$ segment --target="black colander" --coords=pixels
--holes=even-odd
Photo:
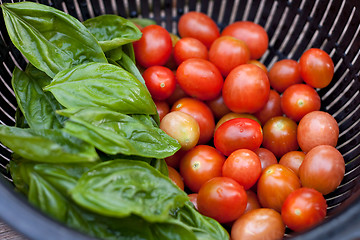
[[[254,21],[265,28],[269,36],[269,48],[260,60],[269,68],[278,60],[286,58],[297,60],[305,50],[313,47],[320,48],[329,53],[334,62],[335,68],[334,78],[329,86],[318,91],[322,101],[322,109],[332,114],[339,123],[340,133],[337,149],[342,153],[346,162],[346,173],[342,183],[336,191],[326,196],[328,207],[328,217],[323,223],[308,231],[300,234],[290,234],[289,238],[298,239],[360,239],[360,193],[359,189],[360,169],[360,138],[359,133],[360,127],[359,112],[360,66],[360,1],[324,0],[271,0],[267,1],[257,0],[232,0],[228,1],[216,0],[209,1],[201,0],[196,1],[154,0],[39,0],[40,3],[52,6],[70,14],[82,21],[92,17],[104,14],[117,14],[124,17],[136,17],[153,19],[173,33],[177,33],[176,23],[181,15],[189,11],[200,11],[209,15],[217,22],[220,29],[235,21],[242,20]],[[2,174],[0,178],[0,218],[28,238],[38,240],[47,239],[92,239],[51,219],[30,205],[25,198],[14,190],[11,178],[6,169],[12,151],[0,144],[0,170]],[[16,105],[16,100],[10,84],[12,71],[16,65],[22,67],[26,66],[26,61],[12,44],[7,33],[2,15],[0,19],[0,124],[14,125]]]

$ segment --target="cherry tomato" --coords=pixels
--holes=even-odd
[[[223,84],[223,78],[220,72],[216,66],[212,63],[206,60],[198,58],[193,58],[186,60],[179,65],[176,74],[178,82],[182,89],[189,95],[193,97],[197,98],[201,100],[211,100],[216,98],[220,94]]]
[[[166,161],[167,165],[172,167],[176,169],[179,169],[180,161],[182,158],[187,152],[187,151],[180,149],[172,155],[166,158],[165,159],[165,163]]]
[[[215,118],[216,119],[218,120],[226,114],[232,111],[228,108],[224,102],[221,93],[218,97],[212,100],[205,101],[207,102],[205,103],[209,106],[213,113]]]
[[[290,59],[282,59],[284,60],[277,61],[271,68],[268,73],[270,84],[273,89],[280,93],[284,92],[287,88],[294,84],[298,84],[302,83],[302,80],[300,74],[300,66],[297,61]]]
[[[266,103],[260,110],[254,113],[254,116],[258,118],[261,123],[262,127],[270,118],[277,116],[282,116],[283,112],[281,108],[281,98],[279,94],[279,93],[274,90],[271,89],[269,93],[269,97],[267,102]]]
[[[250,211],[244,214],[233,223],[231,230],[231,239],[234,240],[278,240],[283,239],[285,232],[285,226],[282,220],[280,213],[272,209],[266,208],[258,208]]]
[[[334,64],[330,56],[324,51],[320,49],[316,48],[311,48],[304,52],[300,58],[299,62],[300,66],[300,73],[303,80],[309,85],[315,88],[323,88],[329,85],[333,77],[334,73]]]
[[[256,66],[252,64],[244,64],[235,68],[229,73],[224,82],[222,93],[224,101],[228,108],[234,112],[241,113],[254,113],[258,111],[265,105],[269,98],[270,86],[268,78],[266,74],[263,70]]]
[[[278,163],[277,159],[273,153],[269,150],[265,148],[261,148],[261,147],[254,151],[258,156],[260,160],[261,164],[262,171],[267,167],[273,164],[277,164]]]
[[[169,68],[162,66],[151,66],[144,71],[142,75],[144,79],[146,85],[153,99],[158,100],[164,100],[174,93],[172,92],[174,92],[176,85],[176,79],[174,74]]]
[[[205,144],[209,142],[213,136],[214,132],[215,124],[215,120],[212,112],[210,108],[203,102],[194,98],[182,98],[175,102],[172,107],[170,111],[180,111],[186,113],[190,115],[198,122],[200,129],[200,135],[199,139],[198,144]]]
[[[186,186],[193,192],[198,192],[201,186],[207,181],[215,177],[221,176],[222,171],[222,167],[225,161],[225,157],[219,152],[215,148],[208,145],[197,145],[192,149],[187,152],[181,160],[179,168],[181,174],[184,180]]]
[[[299,122],[303,116],[312,111],[316,111],[320,110],[321,104],[321,100],[319,95],[316,90],[308,85],[304,84],[294,84],[286,89],[283,93],[281,97],[281,108],[286,116],[292,119],[297,122]]]
[[[311,188],[307,188],[303,187],[296,190],[291,193],[286,199],[282,207],[281,214],[283,221],[287,227],[297,232],[306,230],[314,226],[324,220],[327,212],[327,204],[325,199],[323,195],[319,192]]]
[[[168,103],[170,107],[178,100],[185,97],[189,97],[180,86],[177,82],[175,89],[172,95],[166,99],[167,104]]]
[[[250,190],[248,190],[246,191],[247,197],[247,205],[244,213],[245,213],[251,210],[261,208],[260,204],[258,200],[257,195],[254,191]]]
[[[245,42],[233,37],[229,36],[221,36],[214,41],[209,50],[209,60],[216,65],[224,77],[226,77],[232,69],[240,65],[248,62],[250,58],[250,52]]]
[[[248,118],[256,121],[260,124],[261,124],[260,122],[254,115],[245,113],[238,113],[230,112],[226,114],[216,123],[215,128],[215,130],[222,124],[227,121],[236,118]]]
[[[344,176],[345,172],[345,164],[344,159],[342,155],[335,147],[328,145],[321,145],[313,148],[306,154],[304,159],[299,169],[299,175],[303,186],[306,187],[313,188],[325,195],[335,190],[340,184]]]
[[[199,125],[193,117],[188,114],[178,111],[174,111],[176,112],[171,112],[164,116],[160,124],[160,129],[161,129],[170,136],[177,140],[181,146],[181,150],[188,150],[194,147],[198,142],[200,134],[200,130]]]
[[[282,156],[279,161],[279,164],[283,165],[294,171],[297,176],[299,177],[299,169],[305,157],[305,153],[301,151],[290,151]]]
[[[181,39],[176,35],[171,33],[169,33],[172,41],[172,50],[170,56],[168,60],[164,66],[172,70],[176,69],[177,65],[177,64],[174,57],[174,48],[175,44]]]
[[[157,111],[159,115],[160,121],[161,121],[164,116],[168,113],[170,112],[170,108],[168,103],[165,101],[158,101],[154,100],[155,106],[156,104]]]
[[[333,116],[326,112],[320,111],[314,111],[307,114],[300,120],[297,131],[297,139],[300,147],[304,152],[308,152],[314,147],[320,145],[330,145],[336,147],[339,135],[339,128],[337,122]]]
[[[238,149],[230,154],[223,165],[222,170],[222,176],[231,178],[235,180],[247,190],[251,188],[255,184],[259,177],[262,171],[261,167],[261,163],[259,158],[257,154],[250,150],[246,149]]]
[[[179,173],[178,171],[173,168],[169,166],[168,167],[168,175],[170,179],[171,179],[173,183],[177,185],[181,190],[184,190],[184,183],[182,177]]]
[[[301,187],[300,181],[296,174],[291,170],[284,166],[279,164],[274,164],[267,167],[262,173],[258,181],[257,186],[257,192],[259,200],[261,206],[271,208],[279,212],[281,211],[281,208],[287,196],[296,189]]]
[[[199,212],[204,215],[215,219],[220,223],[228,223],[235,220],[241,216],[244,212],[246,208],[247,202],[247,196],[245,191],[243,187],[234,180],[230,178],[224,177],[215,177],[203,184],[198,193],[197,203]]]
[[[281,158],[286,152],[298,150],[299,146],[297,142],[297,125],[294,121],[289,118],[282,116],[278,116],[274,117],[267,121],[263,127],[263,141],[262,145],[269,150],[274,153],[277,158]]]
[[[191,12],[186,13],[180,17],[178,24],[178,31],[181,38],[187,37],[191,37],[195,38],[199,40],[209,49],[214,40],[220,36],[220,32],[215,22],[210,17],[203,13],[191,11]]]
[[[264,64],[257,60],[252,59],[247,63],[252,64],[253,64],[259,67],[263,70],[264,70],[265,73],[268,74],[267,68]]]
[[[251,119],[245,118],[235,118],[225,122],[215,131],[214,138],[214,146],[227,157],[233,152],[238,149],[244,149],[255,150],[260,147],[263,139],[262,129],[259,123]]]
[[[198,209],[197,198],[198,194],[196,193],[190,193],[192,194],[188,194],[189,199],[192,203],[196,209]]]
[[[245,42],[250,50],[251,59],[258,59],[265,53],[268,48],[268,37],[267,33],[263,27],[255,23],[248,21],[237,21],[225,27],[220,36],[232,36]]]
[[[150,25],[142,28],[142,37],[137,41],[133,43],[134,51],[137,62],[144,67],[148,67],[158,65],[164,65],[168,60],[171,54],[172,48],[172,42],[171,37],[168,31],[164,28],[158,25]]]
[[[177,64],[178,65],[184,61],[191,58],[201,58],[207,60],[208,58],[208,50],[206,46],[200,41],[198,39],[189,37],[184,37],[186,38],[181,38],[176,44],[174,47],[174,58]]]

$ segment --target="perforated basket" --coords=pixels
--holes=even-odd
[[[335,71],[334,78],[329,86],[318,91],[322,101],[322,109],[332,114],[339,123],[340,133],[337,149],[342,153],[346,162],[346,173],[342,183],[336,191],[326,196],[328,207],[328,218],[320,225],[303,233],[289,236],[294,239],[360,239],[360,193],[359,189],[360,169],[360,138],[359,133],[360,127],[359,112],[360,66],[360,1],[324,0],[271,0],[267,1],[257,0],[232,0],[228,1],[216,0],[210,1],[200,0],[196,1],[150,0],[141,1],[137,0],[39,0],[40,3],[50,5],[70,14],[82,21],[92,17],[104,14],[117,14],[124,17],[140,17],[153,19],[173,33],[177,33],[177,21],[182,14],[189,11],[200,11],[206,13],[216,21],[220,29],[232,22],[240,20],[250,20],[262,25],[266,30],[269,36],[269,49],[260,60],[269,68],[274,62],[284,58],[297,60],[306,49],[313,47],[320,48],[329,53],[335,63]],[[2,174],[0,178],[0,218],[29,239],[92,239],[51,219],[30,205],[24,197],[14,191],[11,178],[6,169],[12,151],[0,144],[0,170]],[[12,44],[9,38],[1,14],[0,21],[0,124],[14,125],[16,105],[15,97],[10,84],[12,71],[16,65],[24,68],[26,61]]]

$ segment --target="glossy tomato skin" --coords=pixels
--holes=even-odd
[[[176,86],[176,79],[174,74],[169,68],[162,66],[151,66],[144,71],[142,75],[144,79],[146,85],[153,99],[158,100],[164,100],[166,99],[173,94],[174,91]]]
[[[248,190],[246,191],[247,197],[247,205],[244,213],[245,213],[251,210],[261,208],[260,204],[258,200],[257,195],[254,191],[250,190]]]
[[[290,118],[297,122],[299,122],[303,116],[310,112],[315,111],[319,111],[321,106],[321,100],[319,95],[316,90],[308,85],[304,84],[294,84],[287,88],[283,93],[281,97],[281,108],[285,115]]]
[[[235,118],[225,122],[220,126],[216,129],[214,136],[214,144],[215,148],[222,152],[225,156],[229,156],[233,152],[238,149],[244,149],[255,150],[260,147],[262,142],[263,138],[262,130],[260,124],[254,120],[246,118]]]
[[[223,117],[218,120],[215,126],[215,130],[221,125],[225,122],[232,119],[237,118],[248,118],[257,121],[260,125],[261,123],[254,115],[246,113],[238,113],[230,112],[226,114]]]
[[[224,101],[228,108],[234,112],[241,113],[254,113],[258,111],[265,105],[269,98],[270,86],[268,78],[266,74],[263,70],[256,66],[252,64],[244,64],[234,68],[230,73],[229,73],[224,82],[222,93]]]
[[[333,77],[334,73],[334,64],[330,56],[324,51],[320,49],[316,48],[311,48],[304,52],[300,58],[299,62],[300,66],[300,73],[303,80],[309,85],[315,88],[323,88],[329,85]]]
[[[255,23],[248,21],[237,21],[225,27],[220,36],[232,36],[245,42],[250,50],[251,59],[258,59],[265,53],[268,48],[268,37],[267,33],[263,27]]]
[[[302,187],[292,192],[286,199],[282,207],[281,214],[284,223],[292,230],[298,232],[306,230],[314,226],[324,220],[327,212],[327,204],[325,199],[323,195],[319,192],[314,189],[310,188]]]
[[[203,102],[194,98],[182,98],[175,102],[172,107],[170,111],[180,111],[186,113],[190,115],[198,122],[200,129],[200,135],[199,139],[198,144],[205,144],[209,142],[213,136],[214,132],[215,124],[215,120],[212,112],[210,108]]]
[[[330,193],[336,189],[340,184],[344,177],[345,171],[345,164],[344,159],[342,155],[335,147],[328,145],[321,145],[313,148],[306,154],[304,159],[299,169],[299,175],[303,186],[306,187],[313,188],[325,195]]]
[[[158,65],[164,65],[168,60],[171,54],[172,50],[172,42],[171,37],[168,31],[164,28],[158,25],[150,25],[142,28],[142,37],[137,41],[133,43],[134,51],[137,62],[142,66],[147,68],[148,67]]]
[[[259,158],[257,154],[250,150],[246,149],[238,149],[230,154],[223,165],[222,170],[222,176],[231,178],[235,180],[247,190],[251,188],[255,184],[259,177],[262,171],[261,167],[261,163]]]
[[[234,180],[230,178],[224,177],[215,177],[203,184],[198,193],[198,197],[197,199],[199,212],[204,215],[213,218],[221,223],[228,223],[235,220],[241,216],[244,212],[246,208],[247,202],[247,197],[246,192],[243,187]]]
[[[294,60],[290,59],[284,59],[279,61],[278,61],[273,65],[268,74],[271,87],[280,93],[284,92],[287,88],[294,84],[299,84],[303,82],[301,78],[300,71],[300,66],[298,62]]]
[[[218,120],[228,113],[232,112],[229,109],[224,102],[221,94],[218,94],[220,95],[216,98],[212,100],[206,101],[206,103],[212,111],[216,120]]]
[[[305,157],[305,153],[301,151],[290,151],[282,156],[279,161],[279,164],[283,165],[287,167],[296,173],[296,174],[299,178],[299,169]]]
[[[198,194],[196,193],[190,193],[192,194],[188,194],[189,199],[192,203],[196,209],[198,209],[197,198]]]
[[[266,208],[258,208],[250,211],[244,214],[238,219],[233,223],[231,230],[231,239],[234,240],[278,240],[283,239],[285,231],[285,226],[282,220],[280,213],[272,209]]]
[[[258,156],[260,160],[261,164],[262,171],[267,167],[273,164],[277,164],[278,162],[276,157],[270,150],[261,147],[254,151]]]
[[[170,107],[178,100],[182,98],[189,97],[191,97],[187,94],[186,94],[179,84],[177,83],[175,87],[175,89],[172,95],[165,100],[169,105]]]
[[[281,98],[279,94],[279,93],[272,89],[271,89],[269,93],[268,101],[266,103],[260,110],[254,113],[254,116],[258,118],[261,123],[262,127],[270,118],[283,115],[283,112],[281,106]]]
[[[165,158],[165,162],[166,162],[168,166],[172,167],[178,170],[179,168],[180,162],[182,158],[187,152],[188,151],[184,150],[180,149],[172,155],[168,157]]]
[[[160,101],[154,100],[155,106],[156,104],[157,111],[159,115],[160,121],[161,121],[164,116],[168,113],[170,112],[170,108],[168,103],[165,101]]]
[[[279,164],[274,164],[267,167],[262,173],[258,181],[257,186],[257,192],[260,203],[262,207],[272,208],[280,213],[283,203],[288,195],[295,190],[301,187],[300,181],[296,174],[291,170],[284,166]]]
[[[216,66],[212,63],[206,60],[202,59],[195,58],[191,58],[183,62],[178,66],[176,74],[178,82],[182,89],[189,95],[195,98],[202,100],[211,100],[216,98],[221,92],[223,85],[223,78],[220,72]]]
[[[193,192],[198,192],[201,186],[207,181],[215,177],[220,177],[222,172],[222,167],[225,161],[225,157],[218,151],[215,148],[208,145],[197,145],[192,149],[187,152],[183,157],[180,162],[179,170],[184,180],[186,186]]]
[[[184,190],[184,183],[182,177],[177,170],[169,166],[168,167],[168,175],[169,177],[175,185],[176,185],[182,190]]]
[[[182,38],[175,44],[174,49],[174,58],[177,64],[178,65],[184,61],[191,58],[201,58],[207,60],[208,58],[208,50],[207,48],[202,42],[195,38],[189,37],[184,37],[186,38]]]
[[[181,38],[188,37],[192,37],[197,39],[203,43],[209,49],[214,40],[220,36],[220,32],[215,22],[210,17],[203,13],[199,12],[192,11],[187,13],[186,13],[180,17],[178,24],[178,31]]]
[[[251,64],[253,64],[259,67],[263,70],[264,70],[265,73],[268,74],[268,72],[267,68],[264,64],[257,60],[251,59],[250,59],[248,63]]]

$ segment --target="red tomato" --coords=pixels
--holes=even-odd
[[[220,32],[215,22],[209,17],[205,14],[200,12],[196,12],[192,11],[184,14],[180,18],[178,24],[178,31],[181,38],[187,37],[191,37],[195,38],[199,40],[209,49],[214,40],[220,36]]]
[[[297,122],[299,122],[303,116],[310,112],[320,110],[321,104],[321,100],[319,95],[316,90],[308,85],[304,84],[294,84],[286,89],[283,93],[281,97],[281,107],[285,115],[290,118]]]
[[[209,50],[209,60],[216,65],[224,77],[226,77],[232,69],[240,65],[248,62],[250,58],[250,52],[245,42],[233,37],[229,36],[221,36],[214,41]]]
[[[165,163],[166,161],[167,165],[172,167],[176,169],[179,169],[180,161],[184,155],[185,155],[187,151],[183,150],[179,149],[181,150],[178,150],[177,152],[170,156],[166,158],[165,159]]]
[[[150,25],[142,28],[142,37],[137,41],[133,43],[134,51],[137,62],[144,67],[148,67],[156,65],[164,65],[168,60],[171,54],[172,48],[172,42],[171,37],[168,31],[164,28],[158,25]]]
[[[222,176],[231,178],[235,180],[247,190],[251,188],[255,184],[259,177],[262,171],[261,167],[261,163],[259,157],[253,151],[246,149],[238,149],[230,154],[223,165],[222,170]]]
[[[166,99],[167,104],[168,103],[170,107],[178,100],[185,97],[189,97],[180,86],[177,82],[175,89],[172,95]]]
[[[302,83],[302,80],[300,74],[300,66],[297,61],[290,59],[284,59],[274,63],[274,64],[271,69],[270,69],[268,74],[271,87],[277,91],[281,93],[286,89],[292,85]]]
[[[224,101],[228,108],[234,112],[241,113],[254,113],[258,111],[265,105],[269,98],[270,86],[268,78],[266,74],[263,70],[256,66],[252,64],[243,64],[233,69],[228,75],[225,80],[222,92],[223,97]]]
[[[254,191],[250,190],[248,190],[246,191],[247,197],[247,205],[244,213],[245,213],[251,210],[261,208],[260,204],[258,200],[257,195]]]
[[[176,79],[174,74],[170,69],[163,66],[151,66],[144,71],[142,75],[144,79],[146,85],[153,99],[158,100],[164,100],[173,94],[174,91],[176,86]]]
[[[190,190],[194,192],[198,192],[201,186],[207,181],[215,177],[221,176],[222,168],[225,161],[225,157],[219,152],[214,148],[208,145],[198,145],[192,149],[187,152],[181,160],[179,168],[181,174],[184,180],[185,184]]]
[[[231,240],[278,240],[283,239],[285,231],[285,226],[279,213],[272,209],[266,208],[258,208],[250,211],[244,214],[239,218],[235,222],[232,226],[231,231]]]
[[[212,138],[214,133],[215,126],[215,122],[213,114],[210,108],[203,102],[199,100],[192,98],[182,98],[173,104],[171,111],[180,111],[186,113],[190,115],[198,122],[200,129],[200,135],[198,144],[205,144],[209,142]]]
[[[255,23],[248,21],[239,21],[231,24],[225,27],[220,36],[232,36],[245,42],[250,50],[251,59],[258,59],[265,53],[268,48],[268,37],[267,33],[263,27]]]
[[[274,90],[270,89],[269,96],[268,100],[264,106],[258,111],[254,113],[254,116],[258,118],[262,125],[263,125],[271,118],[277,116],[282,116],[283,112],[281,108],[281,98],[279,94],[279,93]]]
[[[300,66],[300,73],[303,80],[309,85],[315,88],[323,88],[329,85],[333,77],[334,73],[334,64],[330,56],[324,51],[320,49],[316,48],[311,48],[304,52],[300,58],[299,62]]]
[[[287,167],[296,173],[296,174],[299,178],[299,169],[305,157],[305,153],[300,151],[290,151],[282,156],[279,161],[279,164],[283,165]]]
[[[232,119],[237,118],[248,118],[256,121],[260,124],[261,124],[260,122],[254,115],[245,113],[238,113],[230,112],[226,114],[216,123],[215,128],[215,130],[221,125],[225,122]]]
[[[259,200],[261,206],[271,208],[279,212],[280,212],[282,207],[283,203],[288,195],[295,190],[301,187],[300,181],[296,174],[285,166],[278,164],[274,164],[267,167],[262,173],[258,181],[257,186],[257,192]]]
[[[211,100],[217,98],[221,91],[223,84],[223,79],[221,74],[217,67],[212,63],[206,60],[197,58],[193,58],[186,60],[179,65],[176,74],[178,82],[182,89],[189,95],[193,97],[197,98],[201,100]]]
[[[193,204],[196,209],[198,209],[197,200],[197,198],[198,194],[196,193],[192,193],[188,195],[189,199]]]
[[[161,121],[164,116],[168,113],[170,112],[170,108],[167,102],[165,101],[158,101],[154,100],[155,106],[156,104],[157,111],[159,115],[160,121]]]
[[[204,215],[215,219],[216,220],[221,223],[228,223],[235,220],[241,216],[244,212],[246,208],[247,202],[247,196],[245,191],[243,187],[234,180],[230,178],[224,177],[215,177],[203,184],[198,193],[198,197],[197,199],[199,212]]]
[[[182,178],[178,171],[173,168],[169,166],[168,167],[168,175],[170,179],[171,179],[173,183],[177,185],[181,190],[184,190],[184,183]]]
[[[297,142],[297,125],[294,121],[289,118],[282,116],[277,116],[279,117],[274,117],[267,121],[263,127],[263,141],[262,145],[269,150],[274,153],[277,158],[281,158],[286,152],[298,150],[299,146]]]
[[[226,156],[228,156],[233,152],[238,149],[244,149],[255,150],[260,147],[262,142],[263,138],[262,130],[260,124],[254,120],[246,118],[235,118],[225,122],[215,131],[214,138],[214,144],[216,148]]]
[[[339,135],[339,128],[337,122],[333,116],[326,112],[320,111],[314,111],[307,114],[300,120],[297,131],[297,139],[300,147],[304,152],[308,152],[314,147],[320,145],[330,145],[336,147]]]
[[[174,47],[174,58],[176,62],[178,65],[184,61],[191,58],[201,58],[207,60],[208,58],[208,50],[206,46],[200,41],[198,39],[189,37],[186,37],[179,40]]]
[[[306,154],[304,159],[299,169],[299,175],[303,186],[306,187],[313,188],[325,195],[335,190],[340,184],[344,176],[345,172],[345,164],[344,159],[342,155],[335,147],[328,145],[321,145],[313,148]]]
[[[325,199],[323,195],[319,192],[314,189],[308,188],[303,187],[296,190],[291,193],[286,199],[282,207],[281,214],[283,220],[286,226],[293,230],[297,232],[306,230],[314,226],[324,220],[327,212],[327,204]]]
[[[216,119],[218,120],[226,114],[230,112],[231,112],[229,108],[226,105],[223,100],[223,98],[221,94],[218,97],[212,100],[206,101],[206,104],[209,106],[213,113],[215,118]]]
[[[277,164],[278,163],[277,159],[273,153],[269,150],[265,148],[258,148],[258,149],[254,151],[258,156],[260,160],[261,164],[262,171],[267,167],[273,164]]]
[[[263,70],[264,70],[265,73],[268,74],[267,68],[264,64],[257,60],[252,59],[247,63],[252,64],[253,64],[259,67]]]

